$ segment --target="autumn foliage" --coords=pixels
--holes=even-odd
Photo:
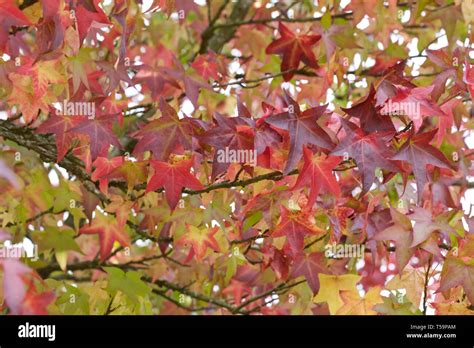
[[[474,94],[474,6],[472,1],[359,1],[177,0],[0,0],[0,262],[2,310],[3,314],[378,314],[474,314],[474,218],[472,189],[474,132],[471,101]]]

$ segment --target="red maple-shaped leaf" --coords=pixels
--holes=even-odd
[[[120,148],[121,146],[116,136],[112,130],[112,124],[117,121],[117,115],[105,115],[91,119],[85,119],[68,131],[74,134],[81,134],[86,135],[89,139],[89,144],[92,161],[101,155],[105,155],[111,145]]]
[[[183,66],[179,60],[174,57],[174,62],[175,68],[165,68],[164,70],[166,74],[177,80],[181,80],[183,82],[185,95],[191,102],[195,108],[199,107],[198,103],[199,93],[200,89],[206,89],[210,90],[211,88],[208,84],[201,80],[197,77],[192,76],[186,72]]]
[[[287,209],[283,206],[281,206],[281,221],[272,234],[273,237],[279,237],[286,236],[286,242],[290,249],[292,255],[295,256],[301,253],[304,247],[304,239],[306,235],[320,235],[324,233],[324,231],[316,226],[311,224],[308,220],[308,216],[304,213],[300,212],[293,212]]]
[[[393,124],[389,116],[381,115],[379,108],[375,108],[375,97],[376,93],[375,88],[371,85],[369,94],[366,97],[359,101],[350,108],[340,108],[351,116],[359,119],[361,128],[367,133],[378,131],[395,131]]]
[[[338,197],[340,194],[340,188],[336,179],[332,172],[335,167],[339,164],[341,158],[323,155],[319,156],[314,156],[311,150],[306,147],[304,149],[304,165],[293,188],[293,190],[305,187],[309,184],[310,189],[310,193],[308,201],[308,206],[311,207],[314,203],[318,195],[321,190],[332,193]]]
[[[293,169],[301,158],[304,145],[311,144],[330,150],[334,147],[330,137],[321,127],[317,122],[326,110],[327,105],[311,108],[301,112],[298,104],[285,92],[285,97],[288,107],[288,111],[267,117],[265,121],[269,124],[278,128],[289,131],[290,141],[290,151],[284,173],[287,174]]]
[[[164,188],[166,197],[171,210],[175,209],[180,199],[183,188],[188,188],[196,190],[204,189],[203,185],[190,172],[192,165],[192,159],[182,160],[172,164],[165,162],[151,160],[151,164],[154,169],[155,173],[147,184],[146,192],[154,191],[160,188]]]
[[[8,77],[13,84],[13,90],[9,97],[9,102],[18,105],[26,124],[37,119],[40,111],[48,113],[51,107],[51,101],[54,101],[52,93],[52,87],[57,84],[61,84],[65,83],[64,75],[57,70],[58,60],[36,60],[30,56],[25,56],[22,60],[22,64],[13,71],[8,74]]]
[[[101,191],[106,193],[108,185],[108,175],[123,164],[124,160],[123,156],[119,156],[109,159],[105,157],[98,157],[93,163],[95,169],[91,177],[92,180],[95,181],[99,180],[99,186]]]
[[[40,293],[37,292],[33,284],[33,280],[31,280],[27,291],[23,301],[21,310],[19,314],[22,315],[47,315],[48,313],[47,308],[54,300],[56,296],[53,291],[47,291]]]
[[[31,25],[31,23],[25,15],[16,6],[14,0],[0,0],[0,19],[1,17],[0,26],[0,51],[4,51],[7,41],[8,41],[9,29],[13,26]]]
[[[239,150],[243,150],[249,152],[254,150],[254,130],[253,132],[254,123],[252,119],[244,117],[226,117],[217,113],[213,116],[217,125],[205,132],[200,138],[203,142],[214,147],[215,148],[215,152],[212,171],[212,177],[213,179],[226,170],[231,163],[229,159],[225,157],[225,154],[231,152],[238,153]],[[245,159],[240,159],[239,157],[238,163],[245,163]]]
[[[315,253],[302,253],[296,257],[292,266],[291,273],[292,277],[304,276],[306,279],[313,293],[317,293],[319,290],[319,273],[329,273],[328,269],[324,263],[324,253],[313,252]]]
[[[470,262],[463,261],[461,258],[457,258],[451,255],[445,259],[443,269],[441,275],[440,286],[437,292],[443,292],[453,287],[462,285],[467,297],[472,304],[474,304],[474,265]]]
[[[253,122],[252,118],[251,124],[253,128],[254,134],[254,147],[257,153],[257,155],[261,155],[266,149],[277,145],[281,140],[281,136],[268,124],[264,121],[272,114],[273,114],[274,108],[262,101],[262,107],[264,114]],[[249,119],[249,122],[252,117],[250,112],[238,97],[237,103],[238,115]]]
[[[413,247],[419,245],[423,246],[422,242],[423,243],[428,240],[433,233],[438,232],[442,233],[446,238],[455,233],[456,233],[452,226],[449,223],[449,215],[442,214],[434,217],[431,210],[418,207],[414,207],[413,211],[410,215],[410,220],[415,222],[413,229],[413,240],[411,246]],[[436,244],[436,249],[438,249]]]
[[[164,67],[157,67],[155,68],[146,64],[136,67],[138,71],[134,78],[134,82],[142,84],[150,90],[152,98],[155,100],[159,97],[165,95],[168,89],[173,88],[179,89],[180,87],[178,83],[171,77],[166,74]]]
[[[249,293],[251,293],[252,288],[245,283],[234,279],[232,279],[229,286],[222,290],[223,295],[231,295],[234,299],[234,304],[237,305],[241,305],[243,296]]]
[[[37,24],[37,34],[36,39],[40,52],[43,53],[49,52],[55,50],[61,46],[64,40],[65,31],[68,26],[70,26],[73,20],[70,15],[70,13],[64,10],[64,2],[58,1],[42,1],[43,17]]]
[[[410,78],[404,77],[404,70],[406,65],[406,61],[401,61],[385,69],[383,73],[383,79],[377,88],[376,95],[376,106],[382,106],[386,103],[388,99],[394,97],[397,93],[399,87],[402,86],[410,90],[416,88],[417,86],[410,82]]]
[[[151,122],[137,132],[136,136],[139,140],[134,149],[134,154],[139,154],[145,151],[152,151],[154,159],[167,160],[170,154],[174,152],[179,144],[185,149],[191,149],[192,143],[192,126],[187,117],[180,120],[175,110],[161,97],[159,106],[162,116],[158,119]]]
[[[217,227],[200,229],[200,228],[187,224],[186,225],[186,232],[177,242],[178,245],[190,245],[191,248],[187,257],[186,262],[190,261],[195,254],[198,261],[201,261],[205,255],[208,248],[218,252],[220,250],[217,242],[214,237],[214,236],[220,228]]]
[[[392,159],[406,161],[411,164],[417,187],[417,191],[418,201],[420,202],[422,198],[424,187],[428,180],[426,165],[430,164],[442,168],[452,168],[452,166],[441,151],[429,144],[437,132],[437,129],[431,131],[413,136],[413,132],[409,140],[404,143],[396,155],[394,155]]]
[[[124,61],[118,61],[114,64],[107,62],[98,62],[98,65],[104,70],[105,74],[108,78],[108,82],[104,92],[107,96],[112,92],[119,86],[121,81],[126,82],[130,87],[134,84],[129,76],[127,71],[127,67]]]
[[[218,64],[216,55],[213,53],[203,55],[199,55],[195,61],[191,65],[203,78],[207,80],[212,77],[216,81],[220,79],[218,74],[219,70],[219,66]]]
[[[284,252],[279,250],[273,246],[262,246],[262,253],[264,254],[264,258],[268,258],[268,262],[265,264],[269,264],[275,273],[278,279],[287,279],[289,271],[289,266],[291,259],[284,254]]]
[[[414,252],[413,247],[412,249],[413,235],[412,225],[409,218],[395,209],[391,207],[390,211],[393,224],[389,227],[380,232],[375,235],[374,239],[379,241],[390,240],[395,242],[396,250],[396,258],[397,268],[400,274],[407,264]]]
[[[447,80],[451,78],[455,84],[455,85],[450,92],[453,96],[457,91],[466,89],[466,85],[462,80],[462,64],[452,64],[455,62],[461,62],[460,50],[457,48],[451,53],[453,54],[448,53],[446,49],[434,50],[426,49],[426,53],[430,61],[443,69],[437,74],[433,83],[434,87],[431,94],[434,100],[438,100],[445,90]]]
[[[75,15],[77,19],[77,25],[79,33],[80,40],[81,44],[93,26],[94,22],[99,23],[106,25],[111,24],[107,16],[99,5],[100,0],[77,0],[77,6]]]
[[[377,76],[387,72],[389,69],[399,62],[400,62],[400,58],[387,56],[385,53],[376,56],[375,59],[375,63],[368,71],[369,74]]]
[[[457,106],[461,103],[461,99],[454,98],[447,101],[441,105],[441,109],[445,115],[441,115],[438,119],[438,132],[436,137],[437,141],[436,142],[436,146],[440,147],[442,143],[446,134],[449,133],[452,128],[454,121],[454,117],[453,113]]]
[[[265,123],[265,119],[270,115],[266,112],[261,118],[254,120],[246,107],[238,98],[237,103],[238,117],[226,117],[217,113],[214,115],[215,126],[205,131],[199,138],[204,143],[213,146],[215,149],[212,174],[213,181],[219,175],[227,170],[231,163],[250,164],[255,165],[258,156],[260,155],[269,147],[277,145],[281,138],[277,131],[271,128],[269,124]],[[233,159],[232,157],[226,158],[225,154],[239,154]]]
[[[285,81],[289,81],[294,76],[294,72],[286,72],[289,70],[297,69],[299,65],[300,61],[302,61],[307,65],[317,70],[318,66],[317,60],[311,48],[320,40],[321,36],[319,35],[302,35],[293,33],[292,31],[281,22],[279,22],[279,32],[281,36],[280,38],[272,42],[266,49],[266,54],[281,54],[282,56],[281,71],[284,72],[283,77]]]
[[[415,130],[418,131],[423,123],[424,117],[430,116],[438,116],[440,117],[445,116],[442,110],[431,97],[434,86],[412,88],[403,86],[397,86],[396,95],[389,99],[382,110],[384,113],[391,114],[405,115],[413,122]]]
[[[342,141],[330,154],[335,155],[354,158],[361,176],[363,185],[363,193],[367,193],[375,179],[375,168],[380,167],[395,172],[399,170],[389,159],[393,155],[390,150],[386,145],[387,141],[392,137],[393,132],[377,132],[368,134],[351,122],[341,119],[342,124],[346,133],[346,137]]]
[[[463,79],[463,83],[464,81],[467,85],[471,98],[474,98],[474,69],[469,62],[469,61],[466,60],[466,68],[464,72]]]
[[[53,113],[49,118],[38,127],[37,132],[41,134],[45,134],[50,133],[55,135],[55,139],[57,148],[57,157],[56,161],[59,162],[62,160],[71,146],[73,139],[73,134],[67,132],[78,124],[79,118],[75,117],[59,116]]]
[[[105,261],[112,250],[114,242],[117,241],[124,247],[130,245],[130,239],[128,235],[114,217],[109,215],[104,215],[96,211],[96,215],[95,217],[90,225],[86,225],[80,229],[79,234],[98,234],[100,242],[100,260]]]

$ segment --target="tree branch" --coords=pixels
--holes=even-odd
[[[57,155],[56,146],[52,136],[50,135],[42,135],[34,133],[33,130],[25,126],[24,127],[18,126],[7,120],[0,120],[0,136],[17,144],[37,153],[43,162],[52,163],[56,163]],[[107,201],[107,197],[102,193],[91,179],[90,175],[86,172],[82,161],[73,155],[68,153],[58,164],[62,167],[75,176],[83,183],[86,189],[97,196],[102,201]]]
[[[199,52],[201,54],[207,53],[209,49],[217,53],[219,53],[224,45],[234,36],[236,30],[236,26],[216,29],[215,23],[219,17],[228,1],[226,0],[223,6],[221,7],[211,23],[201,35],[202,40]],[[240,0],[234,4],[232,11],[226,22],[233,23],[238,22],[245,18],[253,3],[253,0]]]

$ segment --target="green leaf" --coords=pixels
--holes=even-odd
[[[56,304],[59,305],[64,305],[63,313],[67,315],[80,314],[89,314],[89,294],[85,293],[80,289],[71,285],[64,283],[64,287],[66,291],[57,299]]]
[[[261,220],[263,216],[263,213],[259,210],[254,213],[249,217],[246,219],[243,225],[243,231],[247,231],[249,228],[253,226]]]
[[[332,19],[331,15],[329,11],[326,11],[322,17],[321,20],[321,25],[322,25],[324,29],[328,30],[331,27]]]
[[[118,268],[112,267],[104,267],[104,270],[109,274],[109,280],[107,290],[112,293],[117,293],[115,292],[120,291],[130,298],[133,302],[138,303],[138,297],[143,297],[147,295],[151,292],[151,289],[141,280],[141,276],[138,272],[134,271],[125,272]]]
[[[48,226],[42,231],[36,231],[32,233],[32,237],[38,245],[40,250],[53,249],[57,252],[72,250],[71,251],[81,252],[81,250],[74,238],[75,234],[73,230],[63,228],[64,227]]]

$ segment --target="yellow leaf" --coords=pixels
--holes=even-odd
[[[463,303],[456,302],[452,303],[433,303],[433,305],[436,309],[436,314],[439,315],[474,315],[474,311],[470,310],[467,308],[467,304]]]
[[[372,309],[377,304],[383,302],[380,295],[381,287],[373,287],[368,291],[364,297],[361,297],[358,292],[348,291],[340,291],[340,295],[344,303],[344,305],[338,310],[336,314],[341,315],[375,315],[378,313]]]
[[[461,7],[464,18],[465,18],[466,24],[470,23],[474,23],[474,0],[463,0],[461,3]]]
[[[420,304],[421,299],[424,292],[425,273],[422,267],[417,269],[407,266],[400,277],[400,275],[395,276],[392,280],[389,281],[386,287],[389,290],[394,290],[405,289],[408,300],[413,304],[416,309],[418,309]]]
[[[56,259],[61,269],[61,270],[66,271],[67,265],[67,251],[56,251],[55,254]]]
[[[320,289],[318,293],[314,298],[313,301],[317,303],[320,302],[327,302],[331,314],[336,314],[337,311],[342,307],[344,303],[340,295],[340,290],[347,290],[357,292],[356,284],[358,283],[361,278],[361,276],[351,274],[341,275],[340,276],[323,274],[319,274],[320,285]]]

